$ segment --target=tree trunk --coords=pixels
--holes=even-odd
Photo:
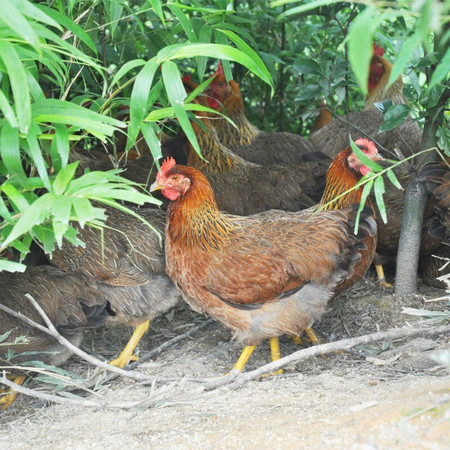
[[[398,295],[414,294],[417,290],[417,273],[419,258],[421,237],[423,218],[427,197],[427,192],[423,183],[418,180],[416,170],[414,170],[407,188],[400,236],[397,257],[395,292]],[[427,111],[429,114],[425,124],[420,147],[422,151],[436,146],[436,133],[438,125],[442,124],[444,110],[442,107],[449,95],[449,91],[447,88],[442,95],[440,100],[436,106]],[[426,154],[415,165],[416,169],[421,167],[426,163],[435,160],[437,156],[436,152]]]

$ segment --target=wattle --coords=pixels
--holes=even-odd
[[[172,201],[176,200],[179,196],[180,195],[178,191],[171,189],[165,189],[161,191],[163,195],[167,198]]]

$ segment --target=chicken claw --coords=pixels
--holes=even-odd
[[[386,280],[383,266],[380,264],[375,265],[375,266],[378,278],[380,285],[386,288],[392,288],[392,284],[388,283]]]
[[[11,388],[0,398],[0,405],[3,405],[2,408],[3,411],[7,409],[14,401],[17,395],[15,391]],[[22,385],[25,380],[26,377],[22,375],[14,378],[14,383],[19,384],[17,385]]]
[[[130,360],[137,360],[138,358],[133,354],[136,347],[142,337],[148,329],[150,324],[150,320],[147,320],[134,329],[133,334],[127,344],[118,357],[110,362],[109,364],[122,368],[128,364]]]

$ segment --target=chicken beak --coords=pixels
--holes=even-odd
[[[155,181],[155,182],[151,184],[149,191],[152,192],[164,189],[164,185],[159,183],[157,182],[159,181]]]

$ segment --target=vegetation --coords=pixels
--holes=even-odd
[[[159,138],[161,131],[171,134],[180,126],[199,151],[189,120],[190,112],[203,108],[192,101],[197,92],[187,96],[180,77],[187,72],[206,86],[219,58],[223,60],[225,73],[239,82],[244,93],[249,117],[259,127],[269,130],[286,130],[307,135],[322,99],[338,114],[362,109],[367,88],[368,68],[374,39],[386,49],[386,57],[394,63],[391,81],[403,74],[411,107],[385,105],[385,129],[395,127],[411,113],[424,127],[432,127],[425,148],[437,146],[449,153],[448,111],[450,58],[449,4],[435,0],[386,2],[298,1],[287,0],[242,2],[222,0],[166,2],[159,0],[50,0],[44,1],[2,0],[3,12],[0,18],[0,252],[13,246],[24,258],[33,239],[49,252],[64,239],[77,242],[76,233],[69,222],[100,226],[106,218],[100,204],[126,209],[119,201],[124,200],[138,204],[158,202],[148,194],[136,193],[133,183],[121,177],[119,171],[80,173],[70,151],[105,146],[118,161],[113,134],[128,132],[127,149],[131,147],[141,131],[155,157],[160,156]],[[9,261],[3,252],[0,270],[25,270],[22,264]],[[118,111],[129,107],[129,120],[118,120]]]

